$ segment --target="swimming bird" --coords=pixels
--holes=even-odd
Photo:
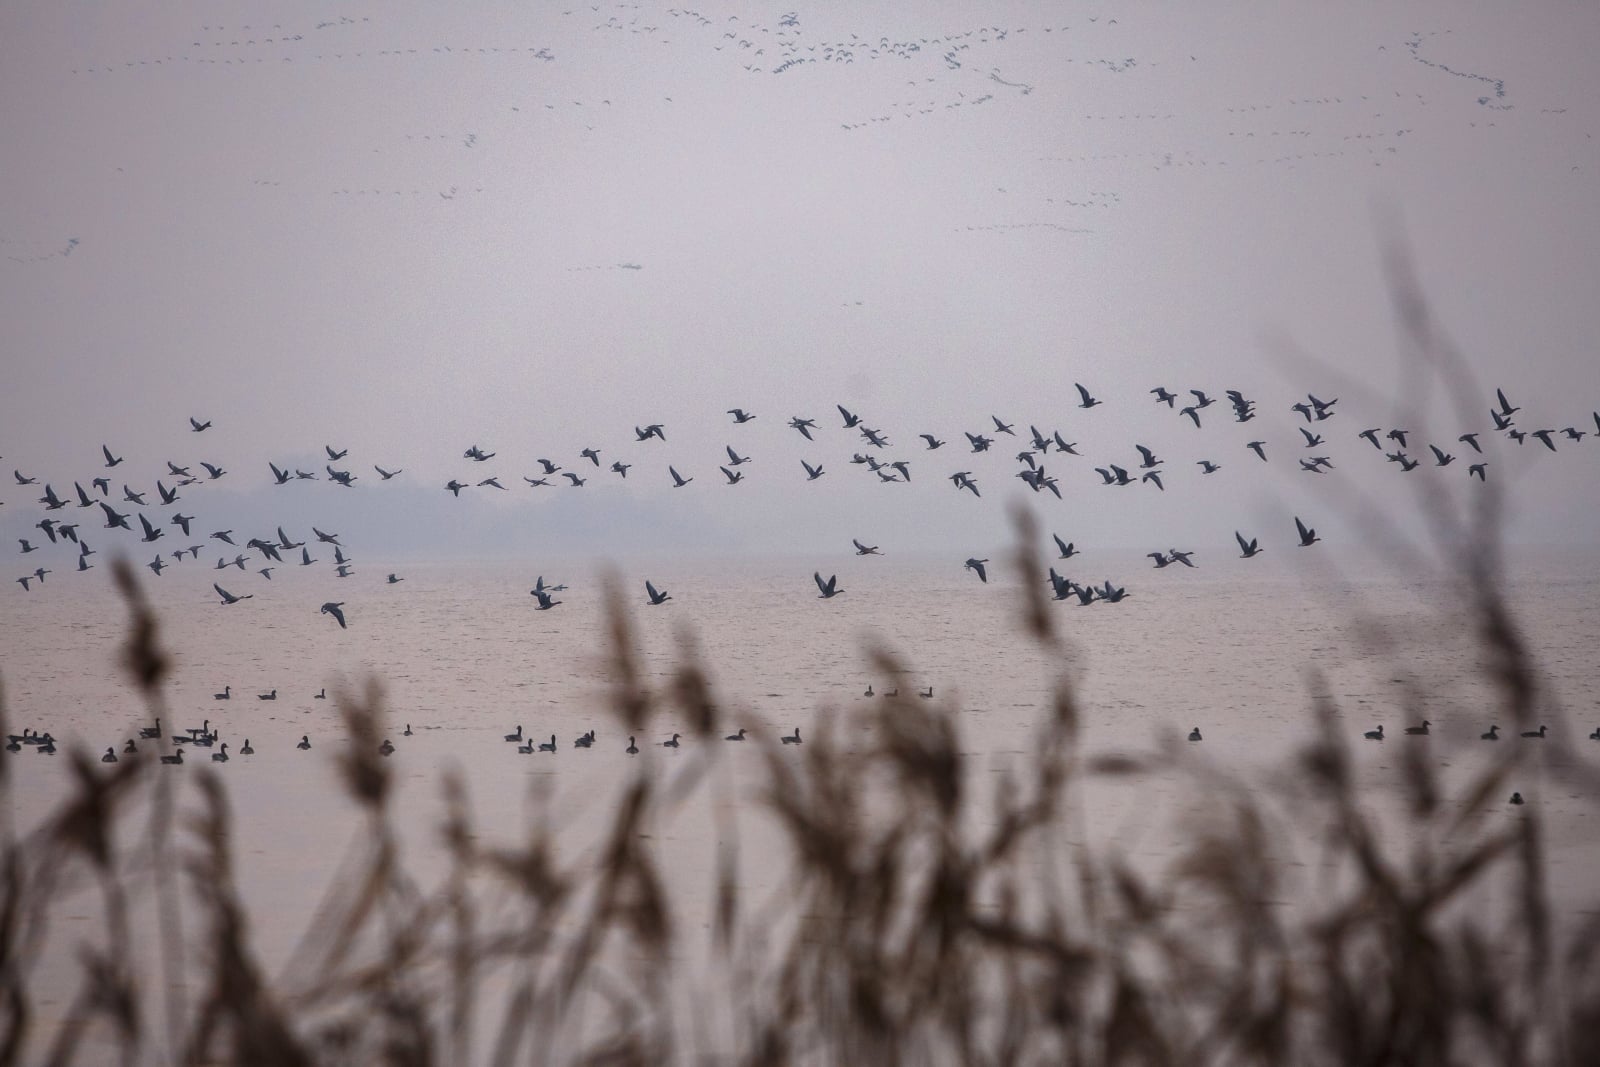
[[[694,477],[684,478],[673,467],[669,465],[669,472],[673,480],[675,488],[680,488],[692,481]]]
[[[625,750],[627,754],[634,755],[638,754],[639,750],[637,747],[635,737],[630,734],[629,741],[629,745]]]
[[[1521,733],[1521,737],[1526,738],[1545,739],[1547,729],[1545,725],[1541,725],[1536,731],[1525,731]]]
[[[381,756],[387,757],[393,754],[395,747],[389,739],[385,738],[379,747],[378,751]]]
[[[213,587],[220,597],[222,605],[232,605],[244,599],[252,598],[253,594],[234,595],[223,589],[218,584],[214,583]]]
[[[662,742],[662,747],[667,747],[676,748],[680,747],[679,742],[680,734],[674,733],[669,740]]]
[[[326,602],[320,606],[320,613],[331,615],[343,630],[347,627],[345,616],[342,610],[343,602]]]
[[[180,765],[183,761],[183,750],[179,749],[170,755],[160,755],[160,761],[162,764],[173,765]]]
[[[313,695],[313,699],[326,699],[326,692],[325,688],[320,689],[318,693]]]
[[[865,546],[859,540],[851,539],[857,555],[863,555],[881,554],[878,546]]]
[[[541,742],[538,746],[538,751],[554,753],[557,752],[556,735],[552,734],[549,742]]]
[[[239,749],[241,755],[253,755],[255,751],[251,745],[249,738],[246,738],[240,750]]]
[[[1498,741],[1498,725],[1491,725],[1489,731],[1480,735],[1480,740]]]
[[[312,747],[309,741],[308,735],[303,735],[301,740],[296,747],[301,750],[308,750]]]
[[[403,732],[403,736],[413,736],[413,732],[410,724],[406,722],[405,728]]]
[[[106,763],[115,763],[119,761],[114,747],[109,747],[105,750],[105,754],[101,758],[101,762]]]
[[[139,735],[141,739],[159,739],[162,735],[161,719],[156,718],[152,727],[148,727],[140,728]]]
[[[741,727],[736,734],[728,735],[725,737],[725,741],[741,741],[745,740],[746,728]]]
[[[1383,731],[1384,727],[1380,724],[1375,730],[1365,732],[1364,737],[1367,739],[1380,741],[1384,740]]]
[[[656,589],[651,581],[647,579],[645,583],[650,605],[658,605],[673,598],[668,594],[660,591]]]
[[[927,699],[931,699],[934,694],[933,686],[930,685],[924,689],[918,689],[918,696]]]
[[[1081,384],[1075,383],[1075,386],[1080,396],[1081,400],[1079,407],[1085,409],[1089,409],[1102,403],[1103,402],[1093,397],[1085,387]]]
[[[802,740],[799,727],[796,726],[793,734],[781,736],[780,741],[784,744],[801,744]]]
[[[1308,547],[1320,540],[1313,529],[1307,527],[1296,515],[1295,523],[1300,540],[1300,547]]]
[[[231,699],[231,685],[227,685],[223,692],[213,694],[213,700],[227,700]]]
[[[985,564],[990,561],[986,559],[970,558],[964,562],[964,568],[972,570],[975,572],[982,582],[987,583]]]
[[[229,758],[227,751],[228,747],[227,743],[221,743],[219,751],[212,753],[211,758],[213,762],[227,762]]]
[[[126,741],[123,751],[122,749],[123,754],[136,754],[138,751],[134,740],[131,738]]]
[[[1588,736],[1590,740],[1600,740],[1600,726]]]
[[[1202,741],[1202,735],[1197,725],[1192,730],[1188,736],[1188,740],[1193,742]]]
[[[1428,720],[1423,720],[1420,726],[1405,727],[1404,733],[1408,735],[1428,735],[1431,724]]]
[[[258,700],[269,701],[273,701],[277,699],[276,689],[273,689],[266,693],[258,694]]]
[[[1521,806],[1525,803],[1523,798],[1520,792],[1513,792],[1509,800],[1509,804]]]
[[[1251,539],[1247,542],[1237,530],[1235,534],[1238,543],[1241,549],[1241,558],[1251,558],[1262,551],[1258,546],[1258,539]]]
[[[819,598],[831,598],[845,591],[836,587],[837,575],[832,575],[825,583],[818,572],[814,572],[814,580],[820,592]]]

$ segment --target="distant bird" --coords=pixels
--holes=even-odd
[[[258,700],[267,701],[275,701],[277,697],[276,689],[273,689],[266,693],[257,694]]]
[[[157,555],[154,560],[146,564],[158,577],[167,565],[160,555]]]
[[[1496,397],[1499,404],[1499,411],[1502,416],[1508,417],[1521,409],[1510,405],[1503,391],[1497,388],[1496,393]]]
[[[1145,554],[1154,560],[1154,565],[1156,569],[1164,568],[1171,564],[1172,560],[1163,553],[1158,551]]]
[[[229,758],[227,751],[228,747],[227,743],[221,743],[219,751],[212,754],[211,758],[213,762],[227,762]]]
[[[590,459],[595,468],[599,466],[599,450],[589,447],[580,451],[580,457]]]
[[[1533,431],[1530,435],[1541,441],[1551,452],[1557,451],[1556,447],[1552,439],[1554,431],[1546,429]]]
[[[460,491],[468,486],[452,478],[446,485],[445,488],[458,498]]]
[[[1163,387],[1158,387],[1148,391],[1154,395],[1158,403],[1166,403],[1172,409],[1175,405],[1176,395],[1170,392]]]
[[[866,555],[881,554],[878,546],[865,546],[859,540],[851,539],[857,555]]]
[[[1102,403],[1103,402],[1093,397],[1085,387],[1081,384],[1075,383],[1075,387],[1080,395],[1081,401],[1079,407],[1085,409],[1089,409]]]
[[[1237,530],[1235,534],[1238,543],[1241,549],[1241,558],[1251,558],[1263,551],[1258,546],[1258,539],[1251,539],[1247,541]]]
[[[679,742],[681,735],[677,733],[674,733],[669,740],[662,742],[662,747],[678,748],[680,747]]]
[[[682,487],[692,481],[694,477],[684,478],[673,467],[669,465],[669,472],[673,480],[675,488]]]
[[[1201,421],[1197,407],[1192,406],[1187,406],[1180,410],[1180,415],[1188,417],[1191,419],[1196,428],[1201,428]]]
[[[1141,479],[1143,481],[1153,483],[1159,490],[1164,491],[1164,486],[1160,478],[1158,471],[1152,470],[1146,472]]]
[[[1197,725],[1192,730],[1188,736],[1188,740],[1192,742],[1197,742],[1202,740],[1202,735]]]
[[[213,694],[213,700],[227,700],[231,699],[231,684],[225,687],[223,692]]]
[[[1176,562],[1188,567],[1192,568],[1196,567],[1191,558],[1193,551],[1182,551],[1175,549],[1169,549],[1168,554],[1172,562]]]
[[[658,605],[673,598],[668,594],[656,589],[651,581],[647,579],[645,583],[650,605]]]
[[[726,453],[729,457],[729,466],[737,466],[749,462],[749,457],[741,456],[730,446],[725,446]]]
[[[1544,739],[1546,735],[1547,726],[1542,725],[1535,731],[1525,731],[1521,733],[1521,737],[1525,738]]]
[[[188,418],[193,432],[201,432],[211,427],[212,421],[207,421],[202,423],[192,416]]]
[[[1480,740],[1498,741],[1498,725],[1491,725],[1489,731],[1480,735]]]
[[[543,752],[555,753],[557,750],[556,738],[553,733],[549,742],[541,742],[538,746],[538,751]]]
[[[1296,529],[1300,538],[1300,547],[1308,547],[1320,540],[1313,529],[1307,527],[1296,515],[1295,520]]]
[[[860,417],[853,414],[849,411],[841,404],[835,404],[843,419],[843,428],[847,429],[854,428],[861,422]]]
[[[23,555],[37,550],[36,546],[34,546],[26,539],[18,539],[21,546],[20,550]]]
[[[813,481],[819,478],[825,473],[823,469],[820,465],[814,467],[804,460],[801,460],[802,465],[806,472],[808,481]]]
[[[1458,437],[1458,442],[1465,443],[1469,445],[1474,451],[1481,454],[1483,450],[1478,443],[1476,433],[1467,433]]]
[[[734,424],[742,424],[752,420],[757,416],[750,414],[739,408],[735,408],[727,411],[733,418]]]
[[[343,602],[325,602],[320,609],[320,613],[331,615],[339,625],[343,629],[347,628],[345,616],[342,610]]]
[[[552,599],[551,594],[541,589],[530,590],[530,595],[534,596],[538,602],[535,610],[548,610],[564,602]]]
[[[386,580],[387,584],[396,584],[406,579],[399,576],[395,573],[391,572],[388,575]]]
[[[390,480],[398,474],[403,472],[403,468],[392,471],[386,470],[380,466],[374,465],[375,471],[380,474],[381,479],[385,481]]]
[[[831,598],[845,591],[837,587],[837,575],[832,575],[825,583],[818,572],[814,572],[814,580],[819,590],[819,597],[824,599]]]
[[[203,461],[202,460],[201,465],[207,472],[209,480],[215,480],[221,477],[227,473],[222,467]]]
[[[934,435],[925,433],[919,435],[926,443],[927,450],[933,450],[942,446],[945,442],[936,438]]]
[[[498,480],[497,476],[492,476],[482,480],[478,483],[476,483],[478,487],[491,487],[503,490],[507,489]]]
[[[1265,461],[1266,457],[1264,453],[1264,441],[1257,440],[1255,441],[1247,442],[1247,447],[1254,451],[1261,460]]]
[[[1396,428],[1391,430],[1385,435],[1387,439],[1396,441],[1401,449],[1407,448],[1407,438],[1409,431]]]
[[[1486,472],[1487,462],[1479,463],[1469,465],[1468,469],[1469,477],[1475,476],[1481,481],[1486,481]]]
[[[618,474],[626,479],[627,472],[630,468],[632,464],[626,464],[619,461],[615,461],[610,465],[610,470]]]
[[[344,458],[348,453],[348,449],[340,450],[336,450],[331,446],[324,445],[329,461],[335,462]]]
[[[243,599],[248,599],[252,597],[252,594],[236,595],[230,593],[214,583],[214,588],[221,598],[221,604],[226,605],[231,605],[236,603]]]
[[[638,750],[635,737],[630,734],[629,741],[629,745],[625,751],[627,754],[634,755],[638,754]]]
[[[303,735],[301,740],[296,747],[301,750],[309,750],[311,746],[308,735]]]
[[[1509,804],[1519,806],[1524,805],[1525,802],[1520,792],[1513,792],[1508,802]]]
[[[1305,440],[1305,448],[1315,447],[1323,443],[1323,437],[1319,434],[1315,434],[1302,427],[1298,429],[1302,434]]]
[[[784,744],[801,744],[802,740],[799,727],[796,726],[792,735],[784,735],[780,737],[780,741]]]
[[[1383,730],[1385,730],[1381,724],[1375,730],[1364,732],[1364,739],[1380,741],[1384,740]]]
[[[746,728],[741,727],[736,734],[728,735],[725,737],[725,741],[745,741]]]
[[[964,568],[972,570],[976,573],[981,582],[987,583],[987,578],[985,564],[990,562],[986,559],[970,558],[964,562]]]
[[[1431,724],[1428,720],[1423,720],[1420,726],[1413,726],[1404,728],[1404,733],[1408,735],[1428,735]]]
[[[286,483],[290,480],[291,476],[287,470],[278,468],[275,464],[269,461],[269,467],[272,471],[275,484],[282,485]]]
[[[1195,461],[1202,467],[1202,473],[1208,475],[1214,473],[1220,469],[1220,465],[1208,460]]]
[[[1058,430],[1052,436],[1058,450],[1063,453],[1074,455],[1080,454],[1076,451],[1076,442],[1069,443],[1065,441]]]
[[[1012,425],[1005,424],[996,416],[991,415],[991,419],[994,424],[994,432],[999,433],[1005,433],[1016,437],[1016,435]]]
[[[183,750],[179,749],[171,755],[160,755],[160,763],[168,765],[181,765],[183,761]]]
[[[743,472],[738,472],[731,470],[728,467],[722,466],[718,468],[725,476],[729,485],[735,484],[743,479]]]
[[[1059,554],[1059,559],[1069,559],[1080,553],[1075,549],[1075,543],[1065,542],[1059,535],[1051,534],[1058,548]]]
[[[1449,465],[1456,458],[1452,455],[1447,453],[1430,443],[1429,447],[1435,457],[1437,466],[1441,467]]]
[[[541,458],[535,461],[540,463],[543,468],[543,474],[547,476],[560,472],[562,468],[547,459]]]

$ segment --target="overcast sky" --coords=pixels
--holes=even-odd
[[[478,554],[552,543],[598,551],[804,551],[857,534],[910,550],[1005,539],[1004,501],[1025,494],[1053,529],[1128,544],[1192,541],[1231,552],[1231,531],[1273,507],[1335,509],[1333,482],[1404,502],[1426,478],[1467,493],[1466,463],[1481,459],[1521,510],[1512,533],[1533,542],[1600,540],[1600,440],[1515,446],[1490,431],[1494,387],[1506,388],[1523,428],[1600,430],[1600,204],[1600,9],[1591,3],[805,4],[387,4],[15,2],[0,7],[0,445],[5,553],[40,519],[39,490],[104,476],[148,493],[168,460],[229,471],[182,500],[203,526],[338,523],[393,553]],[[1382,260],[1385,243],[1404,239],[1432,307],[1480,379],[1470,415],[1412,402]],[[1066,499],[1032,495],[1014,476],[1030,424],[1077,442],[1084,458],[1043,456]],[[1198,430],[1150,392],[1241,389],[1260,410],[1248,425],[1211,406]],[[1163,456],[1166,488],[1102,489],[1094,466],[1138,467],[1137,442]],[[1407,477],[1355,434],[1399,425],[1425,466]],[[272,486],[268,461],[325,475],[330,444],[358,482]],[[1310,391],[1340,402],[1308,453],[1290,405]],[[587,486],[528,487],[540,456],[588,476]],[[911,461],[911,484],[884,484],[851,455]],[[841,425],[840,402],[890,439],[877,451]],[[726,446],[751,457],[744,483],[725,485]],[[1328,454],[1336,475],[1302,473],[1298,459]],[[963,431],[999,436],[990,453],[971,455]],[[817,420],[815,444],[784,424],[795,415]],[[667,441],[636,442],[634,426],[663,423]],[[973,470],[981,502],[945,479]],[[443,490],[495,475],[508,489]],[[991,414],[1014,424],[1023,440],[995,434]],[[1427,442],[1461,457],[1439,470]],[[471,444],[497,455],[481,465],[462,456]],[[1456,439],[1483,430],[1484,457]],[[1077,381],[1105,403],[1078,408]],[[102,442],[127,464],[103,470]],[[671,489],[668,464],[696,480]],[[801,458],[828,471],[808,484]],[[405,472],[381,485],[373,464]],[[1265,465],[1244,448],[1266,439]]]

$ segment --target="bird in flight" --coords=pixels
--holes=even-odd
[[[735,408],[727,411],[733,418],[734,424],[742,424],[752,420],[757,416],[746,412],[740,408]]]
[[[235,595],[225,590],[217,584],[213,582],[213,588],[221,598],[220,603],[224,605],[231,605],[236,603],[243,599],[249,599],[253,594]]]
[[[673,479],[675,488],[682,487],[692,481],[694,477],[684,478],[673,467],[669,465],[669,473]]]
[[[804,419],[796,416],[791,418],[788,425],[798,431],[808,440],[814,440],[811,435],[810,430],[815,427],[815,421],[808,419]]]
[[[1247,541],[1237,530],[1235,534],[1238,543],[1241,549],[1241,558],[1251,558],[1262,552],[1258,545],[1258,539],[1251,539]]]
[[[1317,537],[1314,529],[1308,527],[1296,515],[1295,523],[1300,539],[1300,547],[1308,547],[1321,539]]]
[[[561,601],[554,600],[550,594],[541,588],[536,588],[530,591],[530,595],[534,596],[538,602],[535,610],[548,610],[562,603]]]
[[[982,582],[987,583],[987,578],[985,566],[990,560],[984,559],[970,558],[964,564],[964,568],[974,570]]]
[[[673,598],[668,594],[658,590],[654,587],[652,582],[647,579],[645,584],[650,605],[658,605]]]
[[[1103,402],[1093,397],[1083,385],[1075,383],[1075,387],[1080,395],[1081,401],[1079,408],[1088,409]]]
[[[386,481],[401,473],[403,469],[399,469],[392,471],[388,471],[380,466],[374,465],[375,471],[380,474],[382,480]]]
[[[320,613],[331,615],[339,625],[341,629],[347,628],[346,619],[342,610],[343,602],[325,602],[320,609]]]
[[[837,575],[833,575],[825,581],[821,578],[820,572],[814,572],[814,580],[819,590],[819,598],[828,599],[846,591],[837,587]]]
[[[102,449],[105,461],[105,466],[110,469],[123,462],[123,458],[114,456],[109,449],[109,447],[103,444]]]
[[[866,555],[881,554],[878,546],[865,546],[859,540],[851,539],[857,555]]]
[[[807,480],[815,480],[824,474],[823,468],[819,465],[814,467],[804,460],[800,460],[807,473]]]
[[[191,416],[189,419],[193,432],[201,432],[211,427],[212,423],[210,420],[203,423]]]

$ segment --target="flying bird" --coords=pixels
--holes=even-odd
[[[1081,400],[1079,407],[1085,409],[1089,409],[1102,403],[1103,402],[1093,397],[1085,387],[1081,384],[1075,383],[1075,386],[1080,396]]]
[[[123,462],[123,458],[114,456],[109,449],[109,447],[103,444],[102,449],[106,467],[111,468]]]
[[[1300,547],[1308,547],[1321,539],[1317,537],[1314,529],[1308,527],[1296,515],[1295,523],[1300,540]]]
[[[734,424],[742,424],[752,420],[757,416],[750,414],[739,408],[735,408],[727,411],[733,418]]]
[[[320,609],[320,613],[331,615],[339,625],[341,629],[347,628],[346,619],[342,609],[344,602],[325,602]]]
[[[225,590],[217,584],[213,582],[213,588],[221,598],[220,603],[224,605],[232,605],[242,600],[251,598],[253,594],[235,595]]]
[[[1258,539],[1251,539],[1247,541],[1237,530],[1235,536],[1238,543],[1241,549],[1241,557],[1246,559],[1251,558],[1257,555],[1262,551],[1258,545]]]
[[[987,583],[985,564],[990,562],[986,559],[969,558],[964,564],[964,568],[972,570],[975,572],[982,582]]]
[[[210,420],[203,423],[191,416],[189,419],[193,432],[201,432],[211,427],[212,423]]]
[[[837,575],[831,576],[825,583],[818,572],[814,572],[814,580],[819,590],[819,598],[828,599],[846,591],[837,587]]]
[[[652,582],[647,579],[645,584],[650,605],[658,605],[673,598],[668,594],[658,590],[654,587]]]
[[[881,554],[878,546],[865,546],[859,540],[851,539],[857,555],[866,555]]]

